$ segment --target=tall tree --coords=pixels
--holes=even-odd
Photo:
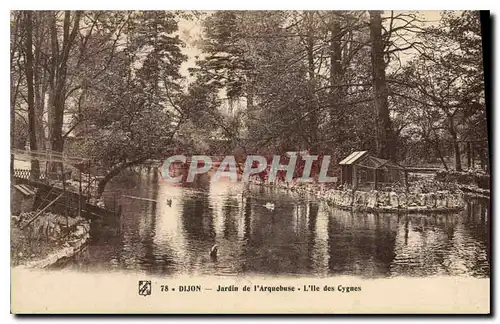
[[[60,47],[57,31],[57,21],[55,16],[52,17],[51,26],[52,55],[51,77],[51,85],[52,99],[50,108],[51,112],[49,122],[51,150],[58,152],[62,152],[64,143],[63,134],[63,126],[66,98],[66,94],[65,90],[67,85],[68,67],[71,50],[75,44],[75,40],[79,29],[82,12],[78,11],[72,15],[70,11],[65,11],[64,14],[62,30],[62,43]]]
[[[28,120],[28,127],[30,147],[31,151],[37,151],[37,140],[36,133],[37,129],[36,124],[36,115],[34,99],[34,87],[33,66],[34,62],[33,57],[33,11],[27,11],[24,13],[25,17],[26,41],[25,51],[26,55],[25,63],[27,87]],[[39,160],[31,160],[31,177],[38,180],[39,174]]]
[[[378,155],[384,158],[395,158],[395,147],[393,139],[393,132],[392,125],[389,113],[388,96],[388,90],[386,80],[386,64],[384,60],[384,41],[382,37],[382,20],[380,11],[370,11],[370,31],[372,51],[371,53],[372,65],[372,75],[374,102],[374,108],[376,111],[376,118],[375,122],[377,130],[376,143]]]
[[[406,102],[406,109],[415,111],[407,118],[415,127],[411,128],[411,132],[418,130],[423,139],[429,143],[438,154],[444,166],[447,167],[442,153],[447,147],[451,147],[455,169],[459,171],[463,170],[461,156],[463,151],[462,144],[464,141],[487,142],[486,113],[484,99],[484,80],[482,62],[481,32],[478,12],[465,11],[461,13],[451,12],[442,13],[439,24],[426,27],[419,37],[421,42],[425,43],[425,47],[420,49],[415,57],[407,63],[399,73],[394,74],[392,79],[393,85],[392,93],[400,103]],[[417,107],[409,109],[412,105]],[[427,124],[422,122],[428,120]]]
[[[87,129],[79,133],[85,138],[84,147],[88,155],[93,158],[104,174],[98,185],[98,195],[101,195],[109,181],[126,168],[142,163],[148,159],[161,158],[175,151],[175,144],[178,139],[177,135],[188,118],[191,107],[185,105],[181,84],[182,78],[179,72],[180,67],[185,58],[181,51],[183,44],[176,34],[178,27],[175,12],[143,12],[134,12],[124,27],[124,41],[127,46],[122,49],[118,48],[113,60],[106,68],[105,81],[96,91],[90,88],[86,99],[102,103],[100,107],[90,106],[84,113]]]
[[[16,105],[20,91],[20,87],[23,75],[21,65],[21,50],[24,44],[22,44],[22,39],[23,33],[21,32],[24,19],[24,15],[20,12],[11,12],[11,34],[10,57],[10,120],[11,134],[11,149],[16,148],[16,133],[19,129],[16,129]],[[10,166],[12,176],[14,171],[14,154],[11,152],[11,161]]]

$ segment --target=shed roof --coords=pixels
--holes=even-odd
[[[352,153],[338,164],[345,165],[349,165],[356,164],[362,167],[373,169],[378,169],[382,168],[386,170],[391,169],[404,169],[404,167],[390,160],[384,159],[370,155],[367,151],[357,151]]]
[[[368,153],[368,151],[356,151],[347,156],[347,157],[338,163],[341,165],[348,165],[352,164]]]
[[[15,188],[20,191],[23,195],[27,196],[31,196],[35,194],[35,190],[30,186],[22,184],[17,184],[19,185],[14,185]]]

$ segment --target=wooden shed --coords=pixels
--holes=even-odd
[[[355,151],[348,156],[339,163],[341,170],[341,184],[347,184],[352,186],[356,189],[361,189],[365,188],[370,189],[378,189],[379,185],[384,184],[392,184],[404,181],[405,186],[407,183],[407,174],[405,168],[397,163],[390,160],[380,158],[372,155],[367,151]]]
[[[34,187],[24,184],[11,184],[11,215],[18,215],[22,213],[32,211],[36,190]]]

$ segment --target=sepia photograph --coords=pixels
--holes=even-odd
[[[395,313],[490,313],[491,234],[489,106],[485,75],[489,44],[490,14],[486,11],[302,10],[234,11],[12,10],[10,14],[10,221],[11,310],[13,314],[46,313],[326,313],[330,314]]]

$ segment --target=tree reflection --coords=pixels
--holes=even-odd
[[[489,240],[490,209],[488,200],[470,200],[464,212],[452,214],[421,215],[415,214],[383,214],[343,211],[329,207],[309,197],[278,190],[254,186],[244,192],[241,184],[213,183],[199,176],[194,183],[186,185],[173,185],[159,180],[153,171],[148,175],[143,175],[135,188],[125,189],[111,184],[109,190],[145,199],[121,198],[122,216],[116,224],[102,225],[96,222],[92,226],[92,241],[88,254],[88,267],[132,269],[158,273],[240,274],[245,273],[271,275],[296,274],[380,276],[422,276],[439,274],[489,276],[490,259]],[[219,246],[219,256],[216,262],[210,260],[208,252],[216,242]],[[275,209],[265,208],[267,203],[275,204]]]

